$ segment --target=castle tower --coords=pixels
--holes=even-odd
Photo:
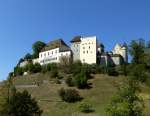
[[[112,50],[113,54],[116,54],[121,55],[125,63],[126,62],[127,64],[128,60],[128,49],[126,48],[128,48],[126,43],[125,43],[121,46],[120,44],[116,44],[116,45],[113,50],[113,52]]]
[[[80,59],[80,46],[81,40],[81,36],[78,36],[74,37],[71,41],[71,48],[73,55],[73,61],[81,60]]]

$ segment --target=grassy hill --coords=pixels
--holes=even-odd
[[[54,80],[49,78],[49,74],[34,74],[36,75],[31,75],[20,77],[14,79],[14,84],[17,85],[22,85],[31,84],[40,83],[40,86],[31,88],[18,88],[18,91],[22,91],[23,89],[27,89],[38,102],[40,106],[43,111],[43,116],[106,116],[105,109],[111,98],[116,91],[116,86],[124,80],[124,77],[112,77],[105,75],[95,75],[93,79],[89,80],[89,83],[91,83],[91,88],[88,89],[78,90],[83,99],[82,101],[75,103],[68,103],[61,101],[60,97],[58,95],[58,90],[63,87],[64,88],[71,88],[69,87],[68,87],[64,84],[56,84]],[[145,107],[145,116],[149,116],[150,112],[150,101],[148,102],[147,98],[150,98],[150,88],[143,85],[141,85],[142,91],[141,95],[144,99],[146,104]],[[94,108],[95,111],[92,113],[86,114],[79,112],[78,107],[81,102],[91,103]]]

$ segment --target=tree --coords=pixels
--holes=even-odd
[[[17,65],[14,69],[14,76],[22,76],[24,71],[22,70],[24,69],[18,66]]]
[[[133,58],[132,61],[134,64],[139,64],[143,62],[142,60],[144,56],[145,45],[142,39],[140,39],[137,41],[133,40],[130,45],[129,50],[130,53]]]
[[[8,114],[11,116],[41,116],[42,112],[39,107],[37,103],[26,90],[22,92],[17,92],[16,94],[11,97],[8,105]]]
[[[39,54],[41,51],[46,45],[44,42],[38,41],[34,43],[32,47],[34,53],[33,54],[34,58],[38,58],[39,56]]]
[[[24,58],[26,60],[30,60],[34,57],[29,53],[27,53]]]
[[[143,100],[138,97],[137,92],[138,94],[140,90],[139,87],[138,82],[134,80],[130,79],[128,79],[123,85],[119,87],[117,92],[115,96],[113,98],[111,102],[107,108],[106,110],[109,116],[143,116],[143,109],[144,103],[143,105]]]

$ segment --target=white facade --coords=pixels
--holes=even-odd
[[[67,57],[71,57],[71,51],[67,51],[61,52],[58,50],[61,48],[54,48],[56,49],[47,50],[49,51],[40,52],[39,55],[39,62],[41,65],[51,63],[59,63],[60,61],[60,59],[62,56],[65,57],[63,56]]]
[[[126,46],[122,46],[118,44],[117,43],[113,50],[113,52],[112,50],[113,54],[117,54],[122,56],[125,62],[128,62],[127,47]]]
[[[32,60],[33,64],[39,63],[39,58],[34,59]]]
[[[80,59],[82,63],[86,63],[91,64],[96,63],[96,59],[97,55],[96,57],[97,51],[97,43],[96,36],[92,36],[94,37],[89,37],[81,38],[80,51]]]
[[[73,53],[73,60],[76,61],[74,60],[79,60],[83,63],[86,63],[91,64],[96,63],[97,55],[96,57],[97,51],[97,41],[96,36],[91,36],[93,37],[86,37],[82,38],[81,36],[80,40],[73,42],[72,41],[71,49]]]
[[[119,57],[113,56],[115,57],[112,56],[111,58],[114,64],[116,65],[120,65],[121,63],[121,57]]]
[[[28,63],[28,61],[24,61],[20,63],[19,66],[21,67],[25,67]]]

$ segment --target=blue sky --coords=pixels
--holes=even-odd
[[[89,36],[96,35],[100,42],[104,43],[107,50],[111,50],[116,43],[121,43],[125,42],[129,43],[132,39],[143,38],[148,41],[150,37],[150,1],[148,0],[0,0],[0,62],[0,80],[6,79],[8,72],[10,72],[16,64],[18,60],[22,57],[28,52],[32,52],[32,45],[35,41],[40,40],[46,42],[50,41],[57,38],[63,38],[69,45],[69,41],[76,35]]]

